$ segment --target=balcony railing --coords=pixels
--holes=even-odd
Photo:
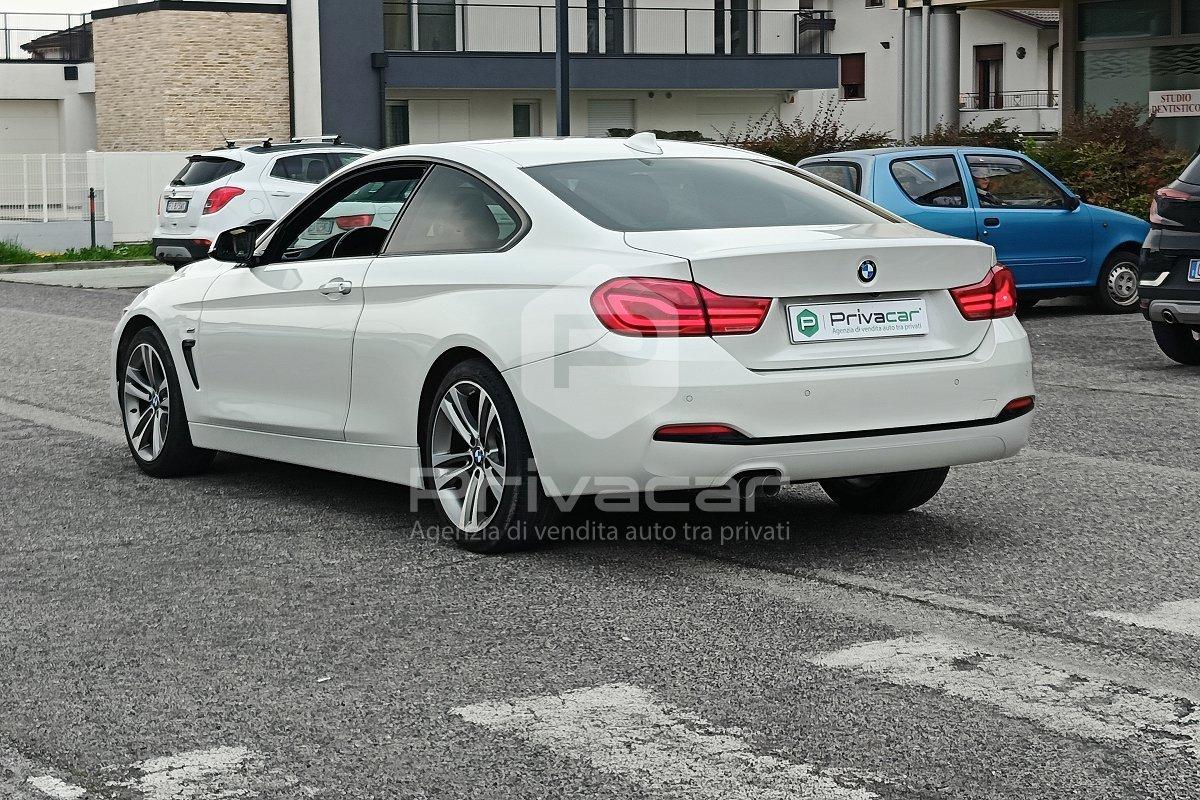
[[[961,111],[1041,109],[1057,108],[1059,104],[1059,92],[1040,90],[1027,90],[1023,91],[979,93],[964,93],[961,98]]]
[[[805,9],[771,10],[730,9],[720,0],[707,7],[653,7],[624,5],[618,0],[569,7],[570,49],[572,53],[603,55],[651,54],[658,55],[815,55],[828,53],[828,33],[835,26],[831,12]],[[549,5],[405,0],[385,0],[385,42],[389,51],[550,53],[555,51],[555,6]]]
[[[88,62],[93,58],[90,15],[31,13],[0,13],[0,61]]]

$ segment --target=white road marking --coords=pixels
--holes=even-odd
[[[107,443],[125,445],[124,433],[118,425],[98,422],[71,414],[0,397],[0,414],[6,415],[56,429],[83,434],[97,438]]]
[[[1200,637],[1200,597],[1159,604],[1147,612],[1133,612],[1103,611],[1091,612],[1092,616],[1100,617],[1135,626],[1160,630],[1178,634]]]
[[[1059,733],[1106,741],[1121,741],[1139,736],[1167,748],[1183,750],[1200,757],[1200,700],[1163,694],[1008,656],[982,652],[966,644],[940,636],[926,635],[860,644],[810,659],[815,665],[859,670],[898,685],[925,687],[992,707],[1006,715],[1027,720]]]
[[[77,800],[86,794],[87,790],[82,787],[73,785],[52,776],[45,775],[28,778],[26,782],[46,796],[58,800]]]
[[[718,728],[698,716],[664,706],[640,687],[619,683],[570,691],[557,695],[471,705],[455,709],[451,712],[474,724],[508,734],[586,762],[602,772],[617,775],[642,785],[649,792],[697,800],[779,800],[801,798],[809,800],[868,800],[878,796],[862,788],[849,787],[834,778],[853,774],[832,770],[822,773],[810,765],[791,762],[777,756],[757,753],[738,729]]]
[[[110,787],[129,789],[145,800],[230,800],[255,796],[249,787],[248,774],[257,768],[260,756],[243,747],[217,747],[209,749],[197,750],[140,761],[118,770],[133,772],[132,777],[107,782]]]

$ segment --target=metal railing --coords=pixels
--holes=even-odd
[[[1027,90],[1023,91],[978,93],[964,93],[961,97],[961,111],[1038,109],[1057,108],[1059,104],[1059,93],[1054,91],[1040,90]]]
[[[809,55],[828,54],[828,34],[835,24],[830,11],[805,9],[767,10],[717,9],[716,4],[705,7],[660,7],[630,6],[614,0],[569,6],[570,46],[571,53],[602,55],[650,54],[659,55],[748,55],[771,54]],[[386,0],[384,13],[385,45],[389,51],[550,53],[555,51],[555,5],[414,0]]]
[[[37,61],[74,63],[91,61],[93,57],[92,36],[90,15],[0,12],[0,61]]]
[[[99,164],[100,153],[82,154],[54,154],[0,155],[0,221],[40,222],[88,220],[90,215],[89,190],[96,188],[97,218],[104,219],[103,171]]]

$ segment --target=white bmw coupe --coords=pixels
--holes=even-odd
[[[482,552],[514,548],[534,541],[564,497],[816,481],[847,510],[905,512],[933,498],[952,466],[1013,456],[1027,441],[1033,404],[1030,348],[1017,319],[1013,279],[988,246],[927,232],[819,178],[756,154],[720,146],[667,142],[640,133],[629,139],[526,139],[401,147],[369,155],[334,174],[286,216],[265,228],[223,233],[210,255],[139,295],[121,317],[113,339],[113,389],[135,463],[147,474],[165,478],[203,470],[218,450],[267,458],[426,488],[460,544]],[[312,240],[313,224],[368,184],[406,198],[402,212]]]

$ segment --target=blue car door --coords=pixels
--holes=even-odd
[[[969,189],[975,210],[977,238],[995,248],[999,260],[1011,269],[1020,288],[1048,288],[1077,286],[1090,282],[1093,227],[1090,209],[1076,202],[1055,182],[1034,164],[1014,154],[965,154],[963,163],[971,177]]]
[[[974,212],[969,206],[963,175],[953,153],[939,153],[896,157],[889,160],[880,157],[874,168],[874,201],[921,227],[956,237],[972,239],[976,238],[976,222]]]

